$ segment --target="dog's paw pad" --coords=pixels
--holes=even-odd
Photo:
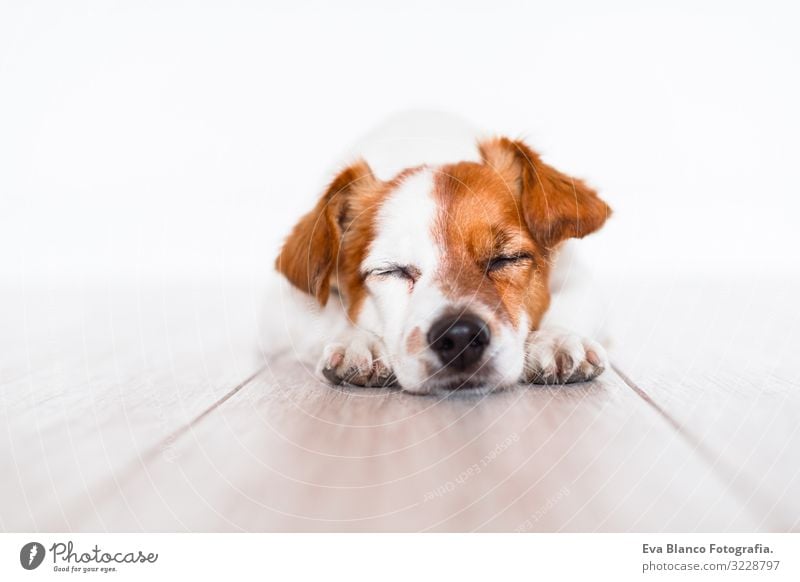
[[[545,330],[531,333],[527,343],[524,381],[536,384],[565,384],[589,381],[600,375],[609,366],[605,349],[595,341],[570,333]]]

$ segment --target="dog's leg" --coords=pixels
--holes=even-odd
[[[386,352],[380,340],[367,332],[359,331],[354,331],[347,334],[343,341],[328,344],[324,349],[322,358],[319,364],[319,371],[323,376],[334,384],[347,384],[357,386],[390,386],[395,384],[396,380],[389,364]]]
[[[601,293],[592,281],[592,270],[582,260],[574,245],[568,243],[563,246],[553,267],[551,279],[552,301],[539,330],[529,333],[526,344],[524,382],[543,384],[562,384],[587,381],[597,377],[609,366],[607,353],[601,342],[605,343],[609,337],[606,319],[607,309]]]
[[[268,288],[268,298],[262,318],[261,335],[261,349],[264,355],[270,357],[288,354],[301,363],[312,366],[316,364],[317,374],[335,384],[349,384],[359,386],[388,386],[396,383],[382,342],[373,334],[354,328],[347,317],[338,295],[334,294],[324,307],[320,307],[312,297],[293,288],[281,278],[276,277]]]
[[[563,384],[589,381],[600,375],[608,366],[608,358],[605,350],[598,342],[562,329],[554,328],[545,328],[533,332],[529,335],[526,345],[525,366],[523,376],[523,382],[538,384]]]

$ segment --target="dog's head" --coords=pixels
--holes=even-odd
[[[498,138],[478,144],[482,162],[466,162],[434,167],[423,166],[407,169],[388,182],[377,179],[363,160],[350,166],[337,176],[312,211],[299,220],[277,259],[276,267],[295,286],[313,295],[323,306],[329,301],[341,301],[352,323],[382,339],[398,382],[407,390],[419,392],[475,385],[499,386],[516,382],[523,371],[525,339],[539,324],[549,304],[548,276],[554,251],[568,237],[582,237],[600,228],[611,211],[591,188],[542,162],[538,155],[520,141]]]

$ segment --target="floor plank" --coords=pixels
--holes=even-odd
[[[91,516],[96,530],[113,529],[113,525],[98,507],[107,496],[115,496],[129,469],[157,444],[162,455],[172,454],[166,437],[199,415],[258,367],[258,359],[244,326],[226,311],[224,293],[218,290],[195,293],[190,289],[148,289],[137,291],[50,288],[5,293],[2,302],[5,326],[0,337],[4,355],[0,372],[0,475],[0,516],[4,529],[20,531],[70,531]]]
[[[611,371],[596,383],[562,388],[525,387],[485,396],[454,394],[446,398],[413,396],[394,390],[335,389],[311,379],[307,371],[287,362],[275,363],[177,442],[174,460],[156,459],[124,489],[138,521],[130,521],[128,511],[113,503],[102,510],[122,529],[258,531],[597,531],[643,531],[748,530],[758,518],[742,512],[713,472],[672,428]]]
[[[798,528],[798,378],[793,365],[800,321],[790,305],[797,288],[764,280],[759,287],[653,281],[626,283],[617,291],[613,356],[618,372],[608,371],[599,382],[563,388],[524,387],[490,395],[454,394],[444,398],[411,396],[395,390],[338,389],[322,384],[291,361],[262,361],[254,349],[259,296],[249,291],[215,288],[110,290],[16,289],[0,302],[5,327],[0,332],[0,474],[11,476],[0,481],[0,527],[6,530],[245,531],[713,531],[784,530]]]
[[[760,277],[694,281],[682,280],[644,282],[634,294],[630,288],[615,295],[621,308],[614,318],[619,322],[613,354],[620,371],[652,404],[670,418],[726,484],[726,490],[740,500],[741,511],[758,515],[760,528],[778,531],[800,530],[800,370],[796,364],[800,346],[800,313],[795,306],[800,289],[796,280],[785,275],[780,278]]]

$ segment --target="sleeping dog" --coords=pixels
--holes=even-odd
[[[583,237],[601,228],[611,211],[591,187],[545,163],[527,143],[503,137],[490,137],[461,143],[448,158],[440,146],[449,140],[393,140],[373,164],[368,152],[340,169],[311,210],[297,222],[274,263],[283,280],[278,297],[270,302],[269,349],[287,348],[331,383],[361,386],[398,385],[408,392],[421,393],[464,388],[492,389],[519,383],[560,384],[588,381],[598,376],[608,365],[605,350],[598,342],[567,327],[558,314],[547,311],[551,303],[551,282],[564,241]],[[402,149],[421,150],[435,141],[436,154],[410,165]],[[386,153],[396,164],[385,164]],[[570,313],[566,304],[558,313]]]

